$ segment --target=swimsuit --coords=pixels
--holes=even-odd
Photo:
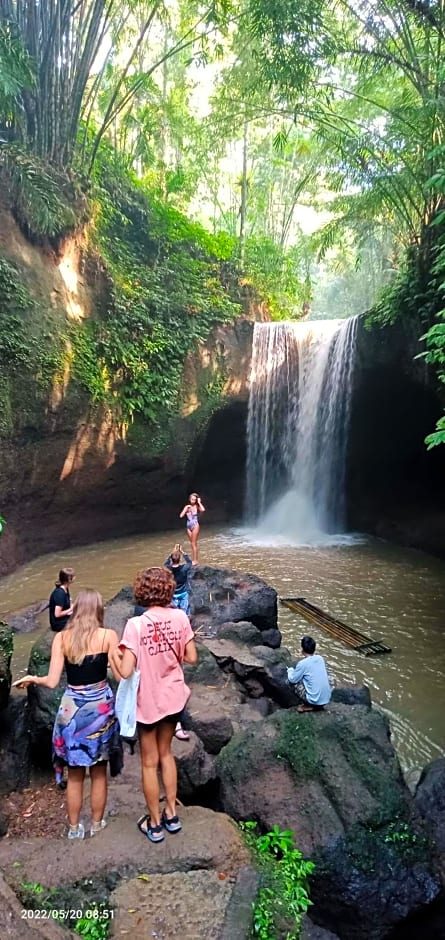
[[[186,514],[187,520],[186,527],[188,531],[193,531],[196,526],[199,525],[198,510],[193,507],[188,510]]]

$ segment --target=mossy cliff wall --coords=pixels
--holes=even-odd
[[[137,377],[145,362],[128,362],[132,348],[139,349],[149,334],[140,327],[140,342],[133,320],[139,297],[126,298],[116,313],[116,271],[111,272],[110,251],[106,262],[87,234],[67,239],[56,251],[31,244],[24,236],[5,207],[0,222],[0,514],[8,520],[0,540],[0,573],[5,573],[28,558],[53,549],[176,524],[178,509],[194,479],[194,457],[197,440],[202,440],[213,413],[237,401],[246,403],[253,319],[265,314],[248,293],[234,299],[220,280],[209,297],[215,308],[205,312],[205,342],[176,329],[178,340],[169,360],[168,336],[150,336],[150,354],[159,356],[152,368],[154,415],[149,415],[150,397],[142,414],[123,398],[129,388],[137,396]],[[113,316],[125,324],[133,317],[128,328],[132,344],[114,329]],[[224,517],[224,507],[212,500],[210,520]],[[147,372],[140,396],[146,395]],[[162,361],[172,364],[160,374]]]
[[[132,204],[127,194],[121,206],[110,208],[80,236],[65,239],[57,249],[33,246],[24,236],[5,207],[0,212],[0,514],[8,520],[0,539],[0,573],[6,573],[28,558],[48,551],[116,536],[176,526],[178,509],[191,487],[205,493],[209,523],[241,518],[243,504],[248,386],[254,321],[268,316],[247,287],[242,291],[201,231],[174,217],[174,240],[162,214],[150,219],[146,207]],[[359,329],[347,472],[347,494],[350,526],[445,555],[443,472],[445,468],[445,447],[428,454],[423,441],[441,412],[434,373],[418,361],[420,323],[366,331],[362,322]]]

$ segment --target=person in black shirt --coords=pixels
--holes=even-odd
[[[74,569],[70,567],[66,567],[60,570],[58,579],[49,599],[49,617],[51,630],[54,632],[59,632],[64,629],[73,611],[70,595],[69,587],[75,577]]]

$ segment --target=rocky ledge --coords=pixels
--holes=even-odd
[[[372,707],[367,688],[335,688],[332,702],[323,713],[297,713],[295,694],[287,683],[286,668],[293,658],[278,642],[276,594],[263,581],[237,572],[203,568],[195,571],[192,586],[192,615],[199,645],[199,666],[185,669],[192,692],[189,708],[190,741],[174,741],[184,828],[181,835],[167,838],[161,846],[151,846],[139,835],[134,822],[143,810],[138,757],[127,755],[123,776],[110,784],[109,827],[90,843],[69,845],[61,840],[66,822],[60,818],[60,832],[45,840],[33,836],[31,827],[26,842],[10,836],[0,842],[0,864],[10,887],[20,893],[22,884],[39,882],[55,892],[61,906],[83,903],[91,890],[116,909],[110,936],[171,938],[179,921],[185,939],[243,940],[250,935],[251,907],[259,882],[233,820],[255,820],[263,832],[276,825],[294,831],[296,845],[317,864],[310,885],[314,905],[302,936],[348,940],[406,940],[424,933],[430,938],[443,936],[434,925],[444,923],[445,846],[442,823],[433,817],[432,800],[442,807],[445,790],[445,761],[438,761],[424,772],[415,799],[407,788],[392,744],[387,719]],[[50,734],[57,697],[40,700],[34,689],[27,706],[32,745],[48,761]],[[125,588],[107,606],[107,623],[121,630],[132,611],[131,590]],[[32,664],[44,673],[49,655],[48,637],[33,647]],[[164,902],[166,890],[170,899],[167,912]]]

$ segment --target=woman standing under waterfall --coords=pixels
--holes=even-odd
[[[198,563],[198,541],[200,529],[199,518],[199,514],[206,511],[198,493],[191,493],[189,499],[189,503],[185,505],[180,514],[180,518],[186,517],[187,521],[186,526],[187,535],[191,543],[192,555],[192,563],[195,567]]]

